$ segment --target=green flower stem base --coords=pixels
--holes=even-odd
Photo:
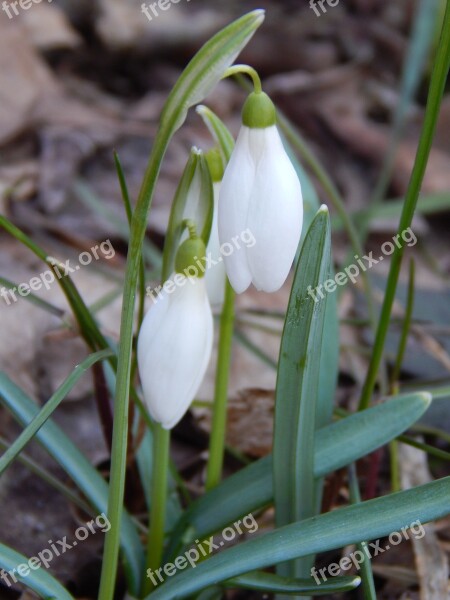
[[[226,429],[227,413],[228,386],[235,313],[235,293],[228,280],[226,284],[224,304],[220,321],[220,334],[215,385],[215,391],[208,461],[206,479],[206,489],[208,490],[216,486],[221,480],[224,456]]]
[[[170,431],[164,429],[158,424],[156,424],[153,431],[153,473],[151,493],[150,518],[150,524],[147,543],[147,559],[146,570],[150,569],[155,572],[161,565],[163,549],[167,496],[169,465],[170,435]],[[154,587],[150,578],[144,576],[143,585],[143,596],[148,595]]]

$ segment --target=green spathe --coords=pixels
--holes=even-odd
[[[242,119],[243,125],[253,129],[260,128],[267,128],[276,124],[276,109],[270,97],[265,92],[253,92],[248,97],[243,107],[242,114]]]

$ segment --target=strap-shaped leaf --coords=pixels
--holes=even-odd
[[[368,539],[377,539],[409,526],[418,520],[423,523],[442,518],[450,513],[450,505],[448,500],[450,492],[450,476],[428,484],[330,512],[299,522],[284,526],[266,534],[256,537],[217,554],[198,564],[195,569],[181,572],[161,585],[146,600],[171,600],[184,598],[212,584],[216,584],[257,569],[262,569],[281,562],[342,547]]]
[[[255,590],[267,593],[279,593],[291,595],[322,595],[336,593],[341,593],[355,589],[360,584],[361,580],[359,576],[335,577],[323,582],[319,587],[313,579],[298,579],[282,577],[271,573],[261,572],[253,572],[228,580],[223,584],[227,587],[234,587]]]
[[[25,556],[0,543],[0,567],[6,571],[4,576],[10,584],[14,583],[13,577],[7,573],[14,570],[13,574],[16,579],[35,592],[42,598],[46,600],[74,600],[74,598],[50,573],[43,568],[33,569],[28,568],[28,560]],[[27,567],[29,572],[26,576],[21,576],[16,569],[20,566],[25,565],[20,570],[26,572]]]
[[[316,414],[323,329],[327,297],[316,302],[307,290],[322,286],[330,274],[331,246],[329,214],[326,207],[321,207],[307,232],[296,268],[281,341],[275,399],[273,458],[274,501],[277,527],[313,516],[316,512],[314,461],[315,457]],[[311,566],[302,563],[280,565],[278,571],[280,575],[306,577]]]
[[[52,420],[48,420],[44,426],[37,432],[35,437],[71,478],[96,510],[100,513],[107,512],[108,485],[87,459]],[[137,592],[142,572],[143,553],[139,535],[129,515],[125,513],[122,521],[121,540],[125,566],[130,584],[136,588],[132,591]],[[4,373],[0,373],[0,400],[12,413],[22,425],[27,426],[39,413],[39,407],[16,385],[4,374]]]
[[[406,430],[424,414],[430,403],[430,395],[424,392],[390,398],[384,403],[352,415],[319,430],[316,436],[314,470],[315,476],[319,477],[347,465],[387,443]],[[186,543],[198,537],[205,536],[219,530],[243,516],[269,505],[273,500],[272,455],[269,455],[238,471],[212,490],[194,502],[184,515],[174,532],[173,540],[167,556],[171,556],[179,550],[180,539],[188,529],[192,528]]]

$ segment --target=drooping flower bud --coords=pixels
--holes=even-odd
[[[206,250],[203,241],[190,230],[190,238],[181,244],[176,257],[176,271],[168,281],[172,285],[165,285],[155,304],[149,309],[143,321],[138,340],[138,364],[145,403],[152,418],[166,429],[171,429],[181,420],[195,397],[203,379],[210,360],[213,338],[213,320],[202,270],[196,266],[196,260],[204,255]]]
[[[221,255],[218,226],[218,205],[221,183],[224,171],[222,158],[218,149],[214,148],[207,153],[206,157],[213,184],[214,206],[210,237],[207,248],[207,255],[211,257],[211,267],[207,269],[205,274],[207,290],[211,305],[216,306],[222,305],[224,300],[226,276],[224,263]]]
[[[270,98],[263,92],[252,92],[244,104],[242,115],[243,124],[237,139],[235,148],[224,174],[219,198],[219,238],[221,243],[231,240],[246,230],[250,230],[256,242],[252,247],[244,248],[225,257],[225,268],[231,284],[237,293],[245,291],[252,282],[259,291],[274,292],[282,286],[288,275],[300,240],[303,218],[303,204],[300,183],[295,170],[285,150],[276,125],[276,110]]]

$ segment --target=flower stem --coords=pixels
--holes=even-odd
[[[225,291],[225,297],[220,322],[220,334],[217,363],[212,423],[206,479],[206,490],[213,489],[221,480],[224,455],[227,413],[228,384],[231,359],[231,354],[235,312],[235,292],[227,279]]]
[[[169,463],[170,431],[163,429],[160,424],[155,424],[153,431],[153,470],[151,496],[150,520],[150,524],[147,542],[147,557],[146,572],[149,568],[154,571],[160,567],[163,553],[163,547],[168,483]],[[145,577],[143,584],[143,596],[148,595],[154,587],[149,577]]]
[[[111,600],[114,596],[120,540],[121,524],[123,509],[127,452],[130,383],[135,299],[141,258],[141,250],[147,224],[148,214],[161,164],[170,139],[170,130],[160,129],[155,140],[136,206],[132,216],[131,231],[127,260],[121,321],[121,334],[118,352],[118,361],[114,408],[114,419],[108,506],[107,512],[111,527],[106,535],[103,557],[99,596],[99,600]]]
[[[238,74],[244,73],[250,76],[252,79],[254,90],[257,94],[262,92],[262,86],[260,77],[256,70],[248,65],[239,64],[228,68],[222,77],[222,79]]]

